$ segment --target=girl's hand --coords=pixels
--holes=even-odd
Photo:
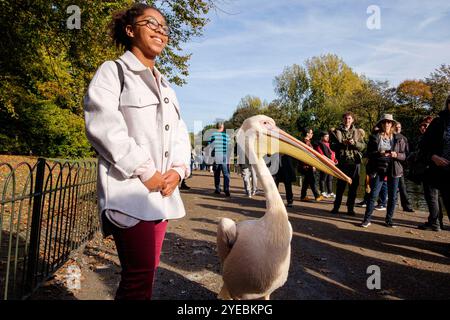
[[[435,155],[433,155],[431,159],[438,167],[442,167],[449,166],[450,162],[446,159],[442,157]]]
[[[177,171],[176,171],[172,169],[162,175],[163,178],[166,183],[166,187],[161,190],[161,194],[165,197],[170,196],[178,185],[180,181],[180,176]]]
[[[393,158],[397,158],[398,156],[397,152],[393,151],[391,153],[391,157]]]
[[[154,175],[148,180],[144,182],[143,182],[149,191],[150,192],[157,192],[162,190],[166,188],[167,187],[167,183],[164,179],[162,175],[159,171],[156,171]]]

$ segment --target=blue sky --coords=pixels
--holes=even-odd
[[[229,119],[241,98],[247,95],[255,95],[268,102],[275,98],[273,80],[285,67],[296,63],[302,65],[307,58],[327,53],[336,53],[356,72],[377,80],[387,80],[394,86],[406,79],[417,79],[425,77],[442,64],[450,64],[450,0],[413,1],[315,0],[219,0],[218,5],[225,13],[218,10],[209,13],[210,22],[204,30],[204,35],[185,45],[183,49],[192,53],[188,83],[182,87],[175,87],[184,118],[190,131],[197,130],[219,118]],[[371,31],[365,23],[371,15],[366,9],[371,5],[377,5],[381,11],[381,29]]]

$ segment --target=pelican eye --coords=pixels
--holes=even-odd
[[[274,127],[273,123],[272,123],[268,121],[264,121],[263,123],[266,128],[271,129]]]

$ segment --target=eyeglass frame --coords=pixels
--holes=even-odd
[[[161,28],[163,35],[168,36],[170,35],[170,29],[168,25],[161,24],[155,17],[151,16],[148,17],[148,18],[144,20],[137,21],[132,25],[145,26],[146,26],[153,31],[156,31]],[[152,19],[159,25],[154,29],[149,26],[150,23],[149,22]],[[141,22],[146,22],[145,25],[139,24],[137,24]],[[167,33],[164,29],[165,26],[167,29]]]

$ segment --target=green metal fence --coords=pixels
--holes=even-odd
[[[13,299],[23,299],[29,296],[37,287],[47,279],[66,261],[70,253],[92,237],[99,229],[96,198],[96,184],[97,164],[96,160],[88,160],[76,161],[39,158],[36,163],[23,162],[13,166],[7,163],[0,163],[0,300]]]

